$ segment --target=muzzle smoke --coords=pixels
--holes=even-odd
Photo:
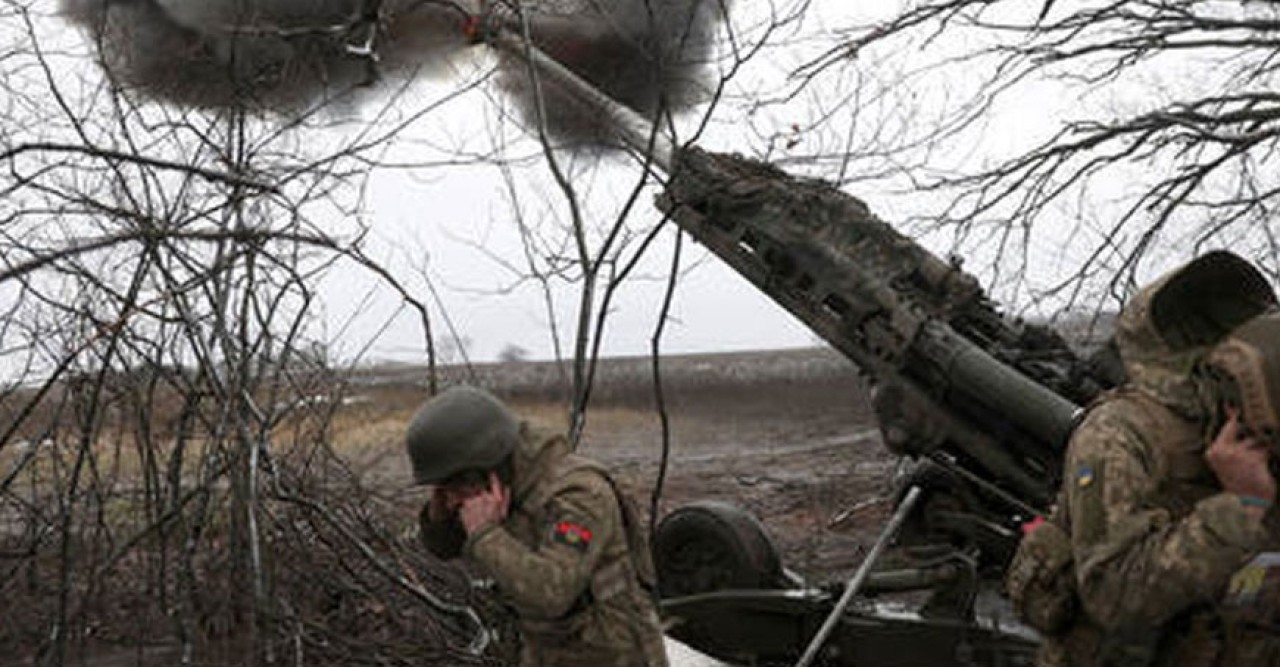
[[[539,48],[614,99],[651,118],[664,111],[682,111],[708,98],[712,92],[711,67],[717,33],[728,5],[723,0],[582,0],[574,7],[562,1],[557,7],[543,7],[544,14],[526,15],[529,36]],[[513,95],[527,122],[537,122],[538,89],[545,109],[545,124],[551,133],[574,144],[609,145],[611,128],[601,126],[598,114],[575,103],[572,95],[538,78],[539,88],[533,87],[534,75],[524,63],[510,57],[504,64],[503,87]],[[511,30],[520,33],[524,27],[518,19],[511,19]]]
[[[97,46],[104,66],[117,81],[154,99],[186,107],[217,108],[241,105],[258,110],[288,112],[349,93],[353,88],[372,84],[380,78],[435,71],[468,44],[461,30],[464,13],[448,4],[415,0],[63,0],[64,14],[86,29]]]
[[[262,111],[286,113],[342,96],[385,79],[441,74],[452,58],[471,46],[464,27],[477,7],[447,0],[63,0],[64,13],[87,31],[98,48],[103,65],[117,81],[153,99],[185,107],[222,108],[240,105]],[[699,101],[709,92],[708,67],[724,8],[722,0],[542,0],[525,4],[523,21],[511,10],[500,9],[493,24],[521,33],[526,26],[535,44],[609,95],[647,116],[661,109],[681,110]],[[595,121],[596,114],[580,111],[564,93],[544,85],[541,91],[548,129],[564,140],[606,143],[609,133]],[[529,122],[537,118],[534,91],[526,64],[507,57],[500,62],[502,83]]]

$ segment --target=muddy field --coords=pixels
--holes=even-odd
[[[763,522],[788,569],[811,581],[843,580],[853,572],[885,521],[894,459],[882,446],[869,410],[865,386],[849,362],[827,349],[662,358],[662,410],[652,383],[653,361],[644,358],[606,360],[599,367],[580,451],[607,463],[645,511],[661,478],[659,515],[697,499],[727,501],[749,510]],[[326,427],[328,445],[376,502],[378,519],[400,536],[413,533],[424,489],[412,486],[401,438],[406,421],[428,393],[424,368],[384,366],[351,374],[333,399]],[[75,645],[73,663],[101,667],[176,664],[177,654],[165,620],[144,590],[101,611],[114,639],[87,637]],[[520,416],[544,428],[562,427],[566,421],[560,369],[550,363],[522,362],[442,369],[443,381],[480,383],[506,399]],[[0,666],[36,664],[41,649],[14,637],[33,636],[13,626]],[[33,598],[27,614],[11,606],[4,617],[35,629],[48,612],[45,597]],[[142,554],[113,562],[116,585],[139,573],[147,560]],[[686,667],[715,664],[695,656],[683,656],[675,664]],[[322,401],[299,395],[297,403],[319,410]],[[197,664],[221,667],[230,663],[208,656]],[[18,586],[11,591],[42,591],[43,585]],[[128,635],[150,636],[143,649]],[[219,557],[218,545],[210,543],[209,559]],[[673,647],[673,657],[685,655],[679,647]],[[664,415],[667,455],[664,467]],[[297,568],[326,566],[298,563]],[[139,614],[131,624],[126,613]]]
[[[830,349],[673,357],[662,360],[664,411],[660,412],[653,391],[650,359],[614,359],[602,363],[581,451],[610,465],[645,510],[663,469],[663,413],[666,417],[668,454],[660,494],[659,511],[662,516],[685,503],[701,500],[728,501],[746,509],[762,521],[788,569],[810,581],[846,580],[880,532],[891,508],[883,500],[890,491],[895,459],[883,446],[867,400],[866,386],[850,363]],[[547,426],[560,418],[547,412],[544,388],[554,371],[546,364],[483,366],[470,378],[505,396],[521,414]],[[668,649],[674,667],[710,667],[721,664],[673,642]],[[396,452],[373,470],[392,484],[408,483]]]
[[[750,511],[763,521],[789,568],[806,577],[843,577],[854,570],[887,516],[885,504],[878,502],[888,491],[895,458],[883,448],[867,400],[866,386],[851,363],[830,349],[812,349],[673,357],[662,359],[663,390],[669,449],[659,507],[662,515],[687,502],[708,499],[732,502]],[[663,451],[663,424],[653,391],[650,359],[606,359],[598,369],[597,386],[580,451],[610,465],[642,507],[647,508],[659,474]],[[485,385],[509,400],[518,413],[543,426],[554,425],[561,417],[548,411],[544,390],[553,371],[549,364],[526,363],[480,366],[468,380]],[[393,448],[369,471],[393,486],[408,483],[401,452]],[[416,371],[405,368],[397,379],[404,381]],[[378,385],[395,375],[382,374]]]
[[[870,544],[886,516],[886,506],[875,501],[888,493],[894,459],[883,447],[867,402],[865,387],[849,363],[832,351],[819,350],[682,359],[691,378],[673,372],[668,408],[670,451],[660,506],[664,513],[684,503],[701,499],[723,500],[742,506],[760,518],[775,541],[786,565],[804,576],[846,576],[860,562],[862,549]],[[653,416],[626,429],[588,428],[582,451],[611,463],[643,498],[648,498],[658,474],[662,436],[659,421]]]

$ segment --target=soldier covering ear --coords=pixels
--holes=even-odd
[[[1068,445],[1060,502],[1049,524],[1067,539],[1024,539],[1010,570],[1011,595],[1028,611],[1052,610],[1035,617],[1047,621],[1038,665],[1186,665],[1262,667],[1280,664],[1280,585],[1280,531],[1274,518],[1276,482],[1267,465],[1268,452],[1246,427],[1251,417],[1260,433],[1273,428],[1270,350],[1275,347],[1274,291],[1255,267],[1229,252],[1214,252],[1198,258],[1140,291],[1122,310],[1116,340],[1129,380],[1091,405]],[[1074,603],[1047,597],[1065,589],[1074,591]],[[1207,370],[1215,369],[1218,384],[1205,382]],[[1221,408],[1224,396],[1236,405]],[[1047,586],[1043,575],[1057,578]]]
[[[1248,321],[1234,330],[1207,355],[1204,370],[1209,386],[1209,399],[1217,404],[1236,408],[1245,427],[1250,434],[1263,440],[1273,447],[1273,451],[1280,455],[1280,311],[1271,310]]]
[[[499,593],[519,617],[522,638],[521,663],[522,667],[666,667],[665,649],[653,597],[653,570],[645,535],[629,503],[602,465],[571,452],[568,441],[561,435],[537,436],[492,395],[475,387],[455,387],[425,403],[406,430],[406,444],[418,483],[434,485],[433,496],[420,514],[423,540],[430,551],[442,558],[466,557],[496,581]]]

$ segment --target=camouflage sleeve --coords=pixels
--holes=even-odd
[[[422,506],[419,516],[420,537],[427,550],[440,559],[449,560],[460,556],[466,539],[466,534],[456,514],[452,515],[444,521],[433,521],[430,517],[430,500]]]
[[[588,588],[604,549],[622,531],[619,508],[607,481],[597,473],[586,471],[571,475],[571,481],[546,503],[546,524],[541,529],[541,538],[535,547],[529,548],[500,526],[492,526],[472,536],[465,548],[466,554],[488,571],[522,617],[528,619],[556,619],[565,615]]]
[[[1161,465],[1150,437],[1135,422],[1123,402],[1114,402],[1094,409],[1073,437],[1067,454],[1064,484],[1076,570],[1077,586],[1084,610],[1100,625],[1119,629],[1149,627],[1161,623],[1198,602],[1213,602],[1246,557],[1265,543],[1267,533],[1232,494],[1220,493],[1205,498],[1182,520],[1175,520],[1170,511],[1157,505]]]

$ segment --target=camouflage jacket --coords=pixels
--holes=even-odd
[[[1074,580],[1082,613],[1064,634],[1047,640],[1041,652],[1040,665],[1182,665],[1259,667],[1280,664],[1280,559],[1276,559],[1280,538],[1273,516],[1262,522],[1248,514],[1237,496],[1222,491],[1203,454],[1217,427],[1203,408],[1189,369],[1204,350],[1171,350],[1152,329],[1146,307],[1149,290],[1139,294],[1122,314],[1117,336],[1130,384],[1093,405],[1069,443],[1058,517],[1069,533],[1074,564]]]
[[[450,556],[460,552],[493,578],[505,600],[515,609],[521,625],[521,667],[663,667],[667,664],[661,630],[653,599],[647,588],[653,586],[652,566],[643,533],[621,495],[600,465],[571,453],[566,439],[559,436],[541,439],[527,436],[516,454],[510,515],[502,524],[485,528],[460,544],[462,536],[456,522],[441,527],[424,520],[423,538],[437,555]]]

